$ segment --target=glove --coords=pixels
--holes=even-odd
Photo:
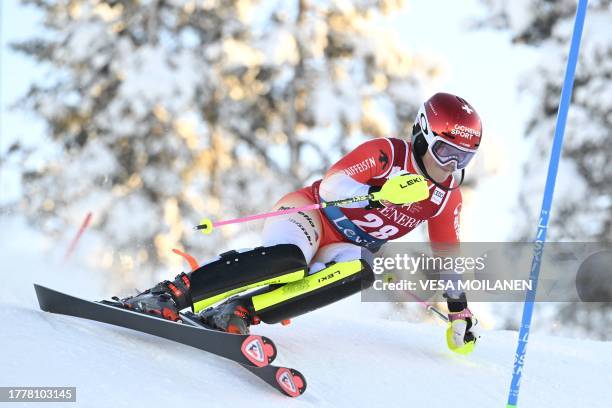
[[[475,347],[476,341],[480,336],[479,331],[478,321],[467,307],[467,300],[464,292],[459,297],[455,298],[445,294],[447,301],[449,312],[448,316],[449,320],[449,324],[446,333],[447,344],[450,350],[462,355],[466,355],[471,353]]]
[[[368,205],[364,208],[369,210],[375,208],[379,209],[395,205],[389,201],[383,200],[368,200]],[[379,192],[383,188],[384,184],[383,186],[370,186],[368,190],[368,195]],[[408,175],[410,174],[404,171],[401,171],[398,173],[388,175],[389,179],[386,181],[392,180],[394,177]]]
[[[374,200],[368,200],[368,205],[364,208],[368,210],[376,208],[384,208],[385,206],[382,201]],[[373,193],[378,192],[382,189],[382,186],[370,186],[369,190],[368,191],[368,195]]]

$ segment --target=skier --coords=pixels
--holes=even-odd
[[[448,93],[436,93],[422,105],[416,117],[410,141],[394,138],[378,138],[363,143],[334,164],[320,181],[284,196],[275,205],[276,209],[295,207],[367,194],[380,190],[385,181],[399,174],[420,174],[426,178],[430,192],[429,198],[414,204],[397,206],[378,201],[360,202],[342,207],[327,207],[321,210],[305,211],[268,218],[264,224],[262,246],[249,250],[225,252],[214,260],[188,273],[181,273],[172,281],[164,281],[138,295],[117,300],[120,306],[139,312],[156,314],[171,320],[179,320],[179,311],[189,307],[209,326],[222,331],[247,334],[251,324],[285,322],[289,319],[345,298],[372,284],[373,273],[367,258],[386,242],[404,236],[426,220],[431,244],[459,242],[459,218],[462,201],[459,186],[463,180],[464,170],[477,151],[482,135],[480,116],[466,100]],[[446,293],[450,323],[447,333],[448,347],[458,352],[474,346],[477,321],[469,310],[465,293]],[[461,179],[458,184],[452,173],[462,170]]]

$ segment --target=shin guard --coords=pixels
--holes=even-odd
[[[371,286],[374,279],[372,268],[364,261],[359,259],[353,261],[334,263],[319,271],[300,280],[286,284],[269,292],[253,296],[252,300],[255,312],[262,321],[269,324],[276,323],[301,315],[340,300]]]
[[[266,285],[283,284],[299,280],[307,276],[307,264],[301,250],[294,244],[280,244],[273,246],[256,248],[242,252],[232,251],[221,254],[217,259],[194,270],[189,277],[191,284],[191,294],[194,312],[197,312],[232,295],[250,289]]]

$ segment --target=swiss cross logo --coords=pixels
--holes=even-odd
[[[468,106],[466,105],[468,104],[464,104],[462,107],[462,109],[466,111],[468,114],[472,114],[473,110],[474,109],[472,109]]]

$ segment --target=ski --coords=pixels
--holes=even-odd
[[[264,367],[271,363],[276,356],[276,348],[273,342],[267,337],[255,335],[242,335],[221,332],[204,327],[178,323],[149,315],[135,312],[107,304],[86,300],[50,289],[40,285],[34,284],[40,308],[44,311],[78,317],[131,329],[157,336],[196,348],[234,361],[250,368]]]
[[[307,384],[304,376],[298,371],[292,368],[270,365],[260,368],[243,365],[248,370],[259,378],[285,395],[294,398],[300,396],[305,392]]]
[[[301,395],[305,392],[307,384],[304,376],[299,371],[292,368],[270,365],[263,367],[255,367],[248,365],[240,364],[245,368],[268,384],[287,396],[295,398]],[[180,313],[182,321],[187,324],[197,327],[207,328],[196,315],[190,312]]]

